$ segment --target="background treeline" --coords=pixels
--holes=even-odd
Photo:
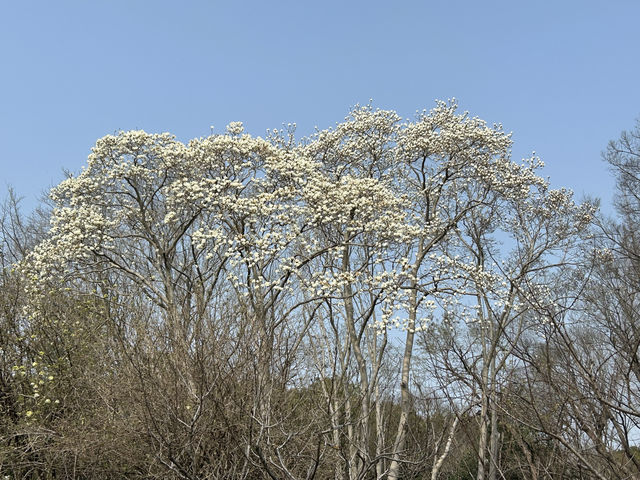
[[[275,131],[265,140],[245,135],[240,124],[230,124],[227,133],[180,144],[171,136],[128,131],[99,140],[84,171],[62,183],[35,214],[23,216],[17,196],[10,194],[2,207],[0,242],[0,476],[21,479],[94,478],[259,479],[627,479],[640,477],[640,238],[640,125],[608,146],[604,156],[617,180],[615,220],[596,214],[593,203],[575,204],[569,191],[553,189],[535,173],[540,161],[511,162],[509,135],[442,103],[408,123],[389,112],[360,107],[335,128],[295,142],[292,131]]]

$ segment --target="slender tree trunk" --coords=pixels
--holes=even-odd
[[[401,380],[400,391],[401,389],[401,413],[393,449],[393,457],[389,469],[388,480],[397,480],[400,476],[400,458],[405,448],[408,418],[410,413],[410,403],[409,380],[414,339],[415,335],[415,328],[417,304],[417,291],[414,283],[410,299],[410,311],[402,365]]]
[[[375,385],[375,392],[376,402],[375,407],[376,413],[375,415],[376,421],[376,477],[378,480],[382,479],[385,472],[385,461],[382,457],[384,446],[384,423],[382,407],[379,394],[379,386]]]
[[[497,400],[495,388],[495,372],[493,372],[493,378],[491,384],[490,407],[491,423],[489,461],[490,461],[489,468],[489,480],[496,480],[499,463],[499,440],[500,434],[498,430],[498,423]],[[495,365],[495,356],[493,362]]]
[[[392,460],[390,464],[388,478],[391,480],[397,480],[400,475],[400,456],[402,455],[406,442],[407,424],[410,411],[410,400],[409,381],[415,332],[418,301],[417,282],[417,277],[418,269],[424,257],[424,239],[420,239],[416,256],[416,261],[413,270],[413,279],[411,283],[411,290],[409,302],[409,314],[407,331],[402,366],[400,391],[401,389],[401,414],[394,444]]]
[[[369,430],[370,402],[369,379],[367,369],[366,361],[362,352],[359,338],[356,331],[353,293],[353,289],[350,282],[346,282],[344,286],[343,291],[345,310],[345,319],[349,340],[356,359],[360,381],[360,385],[361,407],[359,417],[351,420],[359,427],[352,437],[353,455],[350,455],[353,459],[350,470],[357,472],[364,469],[363,457],[366,459],[370,458],[369,451],[369,440],[370,434]],[[342,260],[342,271],[346,273],[350,271],[350,249],[346,245]],[[358,478],[356,474],[350,478]]]
[[[437,480],[438,475],[443,463],[448,455],[450,450],[457,426],[459,422],[459,417],[456,416],[450,428],[446,444],[444,449],[441,455],[437,459],[434,463],[431,474],[431,480]]]
[[[383,455],[384,449],[384,418],[381,400],[379,384],[379,376],[382,359],[382,353],[386,345],[386,333],[380,348],[377,341],[378,335],[374,330],[369,332],[369,352],[372,369],[371,381],[373,392],[373,403],[375,406],[375,470],[377,479],[382,479],[385,473],[385,468]]]
[[[487,448],[488,426],[489,421],[488,416],[488,383],[488,366],[484,364],[482,374],[481,397],[481,405],[480,428],[478,446],[478,457],[477,480],[485,480],[487,457]]]
[[[332,432],[332,440],[334,448],[341,452],[341,445],[339,420],[340,416],[340,409],[338,397],[334,393],[334,398],[330,402],[330,408]],[[335,472],[334,476],[335,480],[345,480],[345,466],[343,462],[337,461],[335,467]]]
[[[348,480],[352,480],[356,478],[357,472],[355,461],[357,457],[357,435],[356,430],[354,427],[354,422],[352,408],[352,404],[350,398],[349,385],[346,381],[344,386],[345,390],[345,395],[346,399],[345,404],[345,422],[347,426],[347,434],[348,442],[347,449],[348,453],[346,456],[346,471]]]

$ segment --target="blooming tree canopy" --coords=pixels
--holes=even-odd
[[[434,110],[419,112],[413,120],[402,120],[395,112],[356,106],[342,123],[296,142],[291,131],[272,131],[266,139],[246,134],[240,122],[230,123],[226,132],[181,143],[171,135],[131,131],[106,136],[97,141],[83,170],[52,190],[53,209],[49,233],[20,266],[28,281],[27,314],[38,321],[47,321],[40,308],[42,299],[61,286],[80,295],[102,298],[134,291],[141,294],[151,324],[160,329],[170,351],[189,358],[198,342],[215,341],[198,337],[203,320],[218,322],[232,313],[242,319],[233,329],[256,328],[257,388],[262,393],[250,412],[263,433],[246,441],[259,446],[256,455],[276,445],[266,426],[279,424],[265,402],[274,367],[270,351],[279,335],[295,330],[292,349],[306,343],[341,352],[332,356],[320,351],[316,367],[323,377],[354,372],[362,405],[348,432],[349,460],[340,475],[358,478],[375,463],[380,475],[381,458],[392,458],[388,476],[398,479],[410,402],[408,390],[414,336],[440,321],[455,326],[494,323],[493,333],[526,311],[531,293],[537,301],[554,302],[544,280],[574,239],[586,230],[595,209],[574,203],[570,191],[553,189],[535,172],[543,165],[535,156],[517,163],[510,158],[511,138],[499,127],[457,111],[455,102],[438,102]],[[370,417],[376,397],[384,346],[366,336],[384,335],[394,327],[406,334],[400,377],[402,412],[394,442],[374,445]],[[345,407],[325,388],[330,415],[332,445],[337,447],[344,439],[337,433]],[[197,399],[197,377],[185,378],[185,389]],[[513,248],[506,255],[499,242]]]

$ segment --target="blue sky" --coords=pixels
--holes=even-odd
[[[33,207],[39,194],[63,179],[63,168],[77,173],[97,138],[121,129],[140,128],[151,132],[170,131],[183,140],[208,134],[210,124],[220,131],[231,121],[242,120],[250,133],[264,136],[265,130],[296,121],[301,134],[311,133],[314,127],[327,128],[344,118],[351,106],[372,100],[375,107],[393,109],[405,117],[434,105],[434,99],[457,98],[462,109],[513,132],[515,158],[537,152],[547,164],[543,174],[550,177],[554,186],[569,186],[578,194],[599,195],[608,209],[613,183],[599,155],[609,140],[618,137],[622,129],[631,129],[640,113],[640,39],[638,32],[640,1],[417,1],[403,2],[351,1],[247,1],[243,2],[138,0],[26,1],[0,1],[0,197],[10,184],[25,200],[25,207]]]

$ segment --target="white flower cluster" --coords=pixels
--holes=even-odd
[[[534,173],[542,164],[535,156],[520,163],[510,161],[511,138],[499,126],[489,127],[482,120],[457,113],[455,103],[438,102],[436,108],[404,123],[395,112],[357,106],[343,123],[294,144],[293,128],[271,134],[271,141],[247,135],[241,122],[230,123],[225,134],[195,139],[185,145],[168,134],[153,135],[142,131],[122,132],[98,140],[82,173],[61,183],[50,194],[56,205],[49,236],[22,265],[35,292],[48,282],[107,269],[133,281],[166,307],[176,283],[190,272],[198,272],[197,282],[227,282],[237,294],[263,299],[280,291],[297,298],[330,298],[344,303],[349,294],[363,306],[374,301],[379,315],[374,326],[383,331],[391,326],[416,331],[426,329],[437,315],[477,321],[478,313],[467,301],[474,291],[490,292],[495,306],[517,305],[497,263],[480,262],[475,238],[502,228],[522,243],[533,242],[526,228],[543,222],[555,236],[565,238],[588,225],[595,211],[589,206],[575,206],[568,191],[548,190],[546,181]]]

